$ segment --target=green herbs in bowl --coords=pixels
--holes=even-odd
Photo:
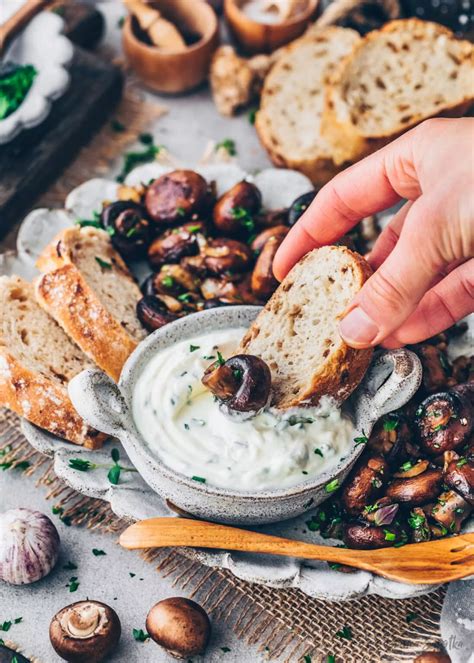
[[[33,65],[17,65],[8,63],[0,69],[0,120],[3,120],[16,111],[23,102],[32,85],[37,74],[37,71]]]

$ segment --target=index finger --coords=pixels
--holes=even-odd
[[[320,190],[308,208],[286,237],[276,254],[273,267],[276,276],[280,281],[296,262],[311,249],[335,242],[364,217],[390,207],[402,198],[416,199],[421,192],[415,167],[413,155],[414,129],[336,176]]]

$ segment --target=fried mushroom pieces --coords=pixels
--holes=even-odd
[[[226,361],[220,359],[209,366],[202,379],[203,384],[211,391],[220,402],[223,407],[223,411],[230,415],[235,414],[249,418],[255,415],[266,406],[270,398],[271,386],[271,375],[269,367],[263,360],[256,356],[243,354],[232,357]]]

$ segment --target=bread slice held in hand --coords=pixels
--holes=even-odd
[[[322,396],[329,396],[339,404],[348,397],[361,381],[369,365],[372,355],[372,349],[357,350],[347,346],[339,335],[338,324],[344,312],[373,271],[363,257],[343,246],[326,246],[312,251],[300,260],[287,275],[245,335],[236,354],[243,353],[255,355],[263,359],[269,366],[272,376],[272,406],[281,409],[306,405],[317,405]]]
[[[106,436],[87,426],[74,409],[67,392],[67,385],[70,379],[91,365],[86,356],[66,335],[60,327],[36,302],[33,286],[20,278],[1,276],[0,281],[0,405],[5,406],[35,424],[62,438],[92,449],[99,448]]]
[[[356,31],[338,27],[313,29],[306,35],[279,51],[277,60],[265,80],[259,110],[256,115],[255,126],[261,142],[276,165],[297,169],[309,177],[315,185],[322,185],[338,172],[332,158],[332,149],[330,143],[321,134],[320,126],[324,99],[324,80],[329,72],[352,48],[360,38]]]
[[[89,227],[82,228],[75,226],[62,231],[45,250],[37,262],[38,267],[44,274],[36,281],[36,295],[39,303],[61,326],[90,359],[116,381],[126,360],[146,334],[136,316],[136,305],[142,294],[121,257],[112,246],[109,237],[105,231]]]
[[[353,51],[337,65],[327,82],[324,108],[321,126],[322,133],[332,147],[333,157],[338,164],[348,161],[354,161],[375,150],[425,119],[438,115],[461,116],[474,101],[474,47],[470,42],[457,39],[450,30],[436,23],[412,19],[391,21],[381,29],[371,32],[354,45]]]

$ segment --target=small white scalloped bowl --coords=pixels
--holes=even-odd
[[[42,12],[31,21],[17,39],[12,44],[3,58],[5,62],[9,61],[23,65],[30,64],[34,66],[38,73],[27,95],[19,108],[6,118],[0,121],[0,144],[5,144],[17,136],[22,130],[31,128],[39,124],[46,118],[50,111],[52,101],[60,97],[66,90],[69,84],[70,78],[66,68],[72,60],[73,54],[73,47],[70,41],[62,34],[64,22],[57,14],[50,12]],[[17,9],[18,3],[11,3],[8,7],[8,15]]]

